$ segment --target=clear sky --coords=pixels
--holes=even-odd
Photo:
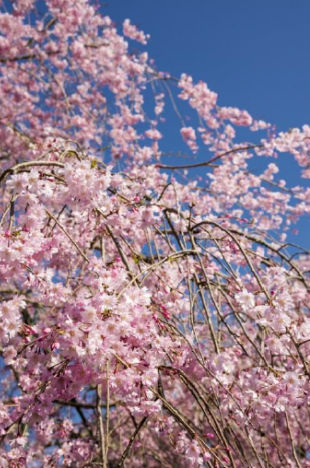
[[[310,123],[310,0],[111,0],[101,3],[103,11],[111,17],[120,29],[124,18],[130,18],[132,22],[151,35],[147,48],[150,57],[154,58],[158,69],[169,72],[177,77],[183,72],[190,74],[196,80],[204,80],[210,88],[219,94],[219,104],[247,109],[254,118],[262,119],[275,124],[278,130],[284,130]],[[294,185],[299,183],[291,159],[284,157],[283,162],[278,160],[283,171],[282,175]],[[300,234],[292,239],[310,247],[309,219],[299,224]],[[180,142],[170,150],[178,150],[182,146]]]
[[[278,128],[283,130],[310,122],[310,0],[133,0],[111,0],[103,3],[104,9],[119,26],[127,16],[135,24],[151,35],[147,49],[156,62],[159,69],[170,72],[176,76],[183,72],[191,74],[196,80],[200,79],[207,82],[210,88],[219,93],[219,104],[246,108],[255,118],[261,118],[276,124]]]

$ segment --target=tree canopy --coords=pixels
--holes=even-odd
[[[185,73],[176,78],[156,68],[145,50],[148,36],[126,19],[121,31],[88,0],[1,1],[0,28],[0,209],[0,343],[1,347],[0,468],[72,467],[77,468],[166,467],[269,468],[310,466],[309,373],[310,338],[309,289],[310,256],[306,250],[293,244],[288,233],[294,223],[310,212],[310,126],[278,133],[271,123],[255,119],[246,110],[218,105],[217,94]],[[298,187],[283,179],[277,163],[283,157],[293,159],[301,177]],[[163,150],[161,141],[170,128],[171,114],[179,126],[172,160]]]

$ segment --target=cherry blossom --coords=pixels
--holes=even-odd
[[[149,37],[125,18],[122,31],[90,0],[49,0],[39,3],[29,0],[19,0],[11,4],[1,3],[0,22],[0,185],[0,347],[1,353],[0,466],[6,468],[80,467],[188,467],[248,468],[310,466],[309,378],[310,374],[309,252],[292,242],[292,227],[310,213],[309,177],[310,126],[278,133],[273,125],[252,116],[245,110],[218,104],[216,93],[184,72],[179,78],[157,70],[144,48]],[[179,126],[174,164],[163,148],[173,111]],[[281,172],[280,158],[292,158],[300,177],[296,186]],[[253,162],[259,157],[260,169],[253,172]]]

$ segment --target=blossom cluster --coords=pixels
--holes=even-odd
[[[269,123],[254,119],[247,111],[218,105],[216,93],[184,73],[178,81],[156,70],[143,48],[149,38],[126,18],[122,32],[88,0],[47,0],[39,6],[35,0],[17,0],[9,7],[1,2],[0,25],[0,125],[0,349],[1,353],[0,468],[89,467],[249,468],[310,466],[309,436],[310,370],[309,252],[285,242],[292,225],[310,212],[310,192],[304,181],[310,176],[310,127],[277,133]],[[172,167],[160,141],[166,132],[164,116],[170,102],[181,121],[179,147],[191,153]],[[300,186],[287,185],[275,158],[293,157],[300,172]],[[251,162],[260,156],[264,169],[253,174]],[[191,123],[185,124],[181,112],[188,103]],[[240,142],[240,127],[249,134],[249,141]],[[133,54],[128,40],[138,41],[138,50]]]

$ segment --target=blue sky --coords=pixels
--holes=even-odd
[[[103,3],[105,12],[120,26],[124,18],[129,17],[133,22],[151,35],[147,49],[156,62],[159,69],[168,71],[177,76],[183,72],[191,74],[196,80],[200,79],[207,82],[210,88],[219,93],[219,103],[248,109],[256,118],[261,118],[276,124],[278,128],[283,130],[310,122],[310,0],[304,0],[185,0],[112,0]]]
[[[190,74],[196,80],[206,81],[210,89],[218,93],[220,105],[237,107],[247,109],[254,118],[265,120],[274,124],[279,131],[310,124],[310,0],[304,0],[185,0],[112,0],[102,3],[104,12],[110,16],[120,29],[124,18],[130,18],[132,22],[151,35],[147,48],[150,57],[154,58],[158,69],[169,72],[177,77],[183,72]],[[281,175],[294,185],[299,183],[292,159],[284,155],[280,162]],[[309,229],[309,219],[302,221],[299,225],[300,234],[290,239],[310,248]],[[177,143],[171,138],[163,142],[168,150],[182,149],[181,139]],[[173,136],[173,125],[169,128]]]

